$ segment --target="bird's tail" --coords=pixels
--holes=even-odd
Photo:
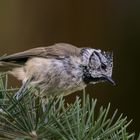
[[[14,70],[13,69],[21,67],[21,65],[10,62],[8,62],[0,61],[0,72],[6,72]]]
[[[15,77],[19,80],[24,80],[26,76],[23,66],[21,65],[10,62],[8,62],[0,61],[0,73],[7,73],[14,76]]]

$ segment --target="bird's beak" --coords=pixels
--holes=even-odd
[[[104,75],[103,74],[103,78],[107,81],[113,85],[117,85],[116,84],[112,78],[108,76]]]

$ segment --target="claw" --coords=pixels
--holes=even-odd
[[[21,90],[17,91],[15,95],[14,96],[15,99],[18,100],[19,100],[22,95],[23,94],[19,91]]]
[[[26,82],[25,80],[25,84],[24,82],[21,87],[16,93],[14,96],[15,99],[18,100],[21,98],[24,92],[27,88],[28,85],[30,81],[30,80],[29,78]]]

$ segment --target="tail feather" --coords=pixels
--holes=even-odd
[[[11,71],[15,68],[21,67],[21,65],[13,63],[8,62],[0,61],[0,72],[6,72]]]

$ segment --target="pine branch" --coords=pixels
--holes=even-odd
[[[61,140],[130,140],[134,140],[134,133],[131,134],[126,131],[131,121],[127,122],[127,117],[125,117],[121,114],[119,118],[116,117],[117,113],[117,109],[113,114],[112,117],[109,117],[110,104],[105,108],[101,107],[98,114],[99,115],[95,114],[97,99],[90,99],[89,95],[83,94],[83,99],[76,97],[74,104],[67,104],[64,98],[60,97],[56,99],[49,99],[46,107],[46,111],[43,113],[42,106],[40,96],[37,96],[37,90],[32,87],[24,91],[24,95],[18,100],[14,99],[13,97],[17,89],[7,89],[7,75],[3,74],[0,79],[0,98],[1,96],[0,105],[0,139],[26,139]]]

